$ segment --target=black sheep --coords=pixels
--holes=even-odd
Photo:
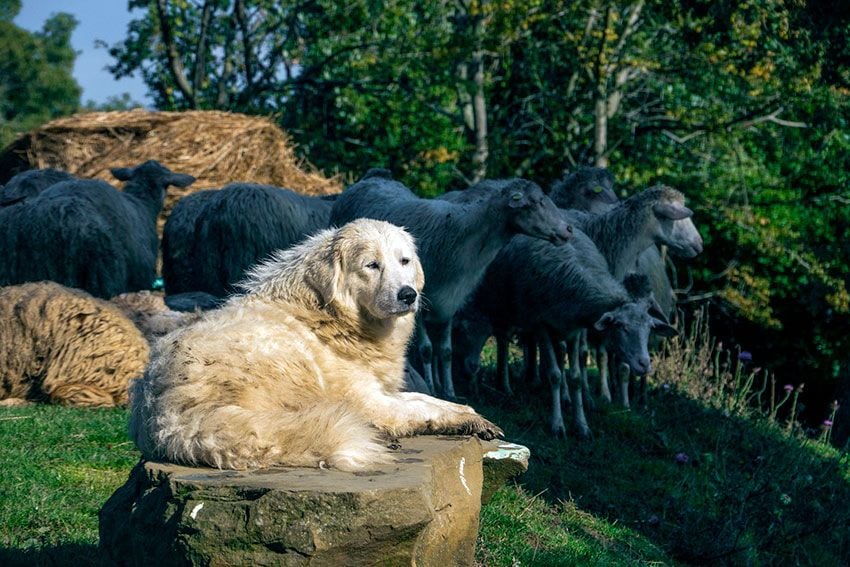
[[[265,185],[238,183],[228,185],[221,189],[198,192],[184,198],[175,206],[166,224],[163,237],[163,276],[167,295],[190,292],[205,292],[217,297],[224,297],[234,292],[237,284],[243,279],[248,269],[277,250],[289,248],[319,230],[327,227],[332,203],[328,197],[319,198],[302,195],[286,189]]]
[[[158,246],[156,219],[162,208],[166,189],[170,185],[185,187],[195,181],[193,176],[174,173],[153,160],[132,168],[119,168],[111,170],[115,177],[126,182],[122,192],[102,181],[77,179],[55,183],[37,195],[0,209],[0,257],[5,258],[0,267],[0,285],[11,285],[30,281],[51,280],[67,286],[80,288],[100,298],[110,298],[121,293],[149,289],[155,277]]]
[[[20,173],[11,178],[4,187],[0,188],[0,206],[6,206],[37,195],[47,188],[59,182],[74,180],[74,176],[64,171],[48,168],[28,170]]]

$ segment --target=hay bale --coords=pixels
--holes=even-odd
[[[244,181],[281,186],[309,195],[338,193],[343,187],[339,176],[327,178],[309,164],[296,158],[292,141],[270,118],[217,111],[159,112],[137,109],[131,111],[83,113],[52,121],[20,137],[0,153],[0,184],[6,183],[14,174],[27,169],[51,167],[64,170],[80,177],[102,179],[117,187],[122,186],[110,173],[110,168],[136,165],[150,159],[155,159],[173,171],[192,174],[198,180],[186,189],[170,188],[159,221],[160,237],[165,219],[181,196],[203,189],[218,188],[230,182]]]

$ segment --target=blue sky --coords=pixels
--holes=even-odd
[[[146,95],[146,87],[139,76],[123,79],[117,82],[105,68],[112,60],[104,48],[94,48],[95,40],[102,40],[111,45],[123,39],[132,14],[128,10],[126,0],[23,0],[21,11],[14,21],[19,27],[32,31],[40,30],[45,20],[53,13],[64,12],[74,15],[79,23],[72,37],[72,44],[78,53],[73,74],[83,90],[81,102],[92,100],[96,102],[105,102],[108,97],[128,92],[133,100],[150,106],[151,101]],[[142,13],[136,10],[137,15]]]

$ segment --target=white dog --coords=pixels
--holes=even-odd
[[[503,432],[470,408],[421,394],[401,392],[406,352],[425,279],[410,234],[387,222],[361,219],[337,229],[323,231],[255,268],[244,285],[245,292],[194,324],[163,337],[157,344],[148,372],[131,387],[131,436],[146,457],[235,469],[275,466],[332,466],[350,472],[393,461],[386,438],[423,433],[471,433],[490,439]]]

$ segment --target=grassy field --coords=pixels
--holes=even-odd
[[[79,409],[40,405],[0,409],[0,468],[3,472],[3,479],[0,483],[0,565],[19,564],[61,565],[86,564],[94,561],[97,541],[97,512],[102,504],[127,478],[129,471],[140,456],[126,436],[127,411],[122,409],[107,410]]]
[[[480,411],[503,426],[509,439],[530,446],[533,455],[529,472],[516,484],[501,489],[483,510],[477,557],[481,565],[604,565],[691,564],[771,565],[775,564],[850,565],[850,465],[847,455],[803,434],[795,424],[776,417],[793,399],[775,400],[763,410],[753,410],[753,402],[763,395],[754,374],[732,370],[710,346],[683,343],[660,360],[657,380],[645,408],[629,411],[603,405],[589,416],[595,437],[590,441],[553,439],[545,433],[547,396],[518,383],[519,396],[509,400],[490,387],[492,367],[485,368],[483,396],[473,401]],[[126,410],[88,410],[43,406],[0,409],[0,465],[5,474],[0,486],[0,565],[85,565],[96,560],[97,510],[123,481],[139,455],[126,438]]]

